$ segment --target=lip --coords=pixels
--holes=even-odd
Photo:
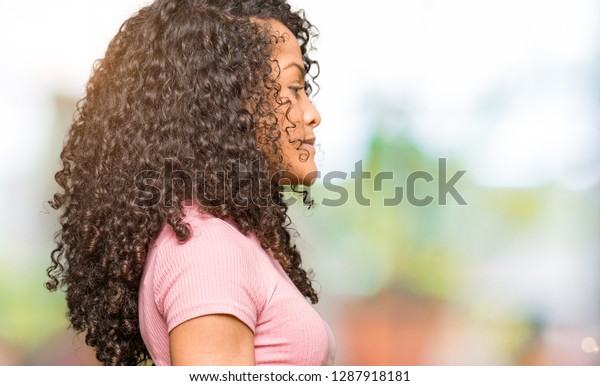
[[[313,138],[306,140],[303,141],[300,147],[308,150],[314,154],[316,151],[314,144],[315,143],[315,139],[313,136]]]
[[[303,144],[307,144],[313,146],[313,148],[316,140],[316,137],[311,137],[313,138],[305,139],[303,142]]]
[[[301,146],[302,147],[306,149],[311,150],[312,150],[314,153],[315,149],[314,145],[306,142],[303,142]]]

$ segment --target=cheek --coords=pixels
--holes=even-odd
[[[299,128],[302,122],[302,117],[303,115],[302,110],[299,106],[295,105],[291,108],[291,109],[288,115],[289,119],[296,124]]]
[[[279,127],[287,128],[287,131],[290,135],[292,139],[302,139],[302,134],[304,130],[302,118],[302,113],[298,107],[292,107],[288,113],[283,125]]]
[[[301,119],[300,118],[301,116],[296,109],[292,108],[287,114],[287,118],[284,114],[279,117],[279,126],[281,133],[280,139],[280,143],[286,148],[291,148],[295,149],[299,144],[297,141],[303,139],[303,135],[304,127]],[[292,142],[296,141],[296,143]]]

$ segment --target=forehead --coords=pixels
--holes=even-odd
[[[274,53],[275,57],[279,62],[281,68],[285,67],[288,64],[293,62],[302,63],[302,59],[301,50],[298,41],[292,32],[282,23],[276,20],[271,20],[269,23],[271,31],[278,39],[275,44]]]

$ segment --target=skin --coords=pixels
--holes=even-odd
[[[171,364],[175,366],[191,366],[198,365],[219,366],[223,365],[230,366],[255,366],[254,341],[254,336],[249,327],[233,315],[225,314],[213,314],[203,316],[186,321],[173,329],[170,334],[170,346]]]
[[[280,184],[299,184],[309,186],[316,180],[318,168],[315,162],[315,138],[314,129],[321,123],[321,116],[308,97],[305,91],[305,74],[300,47],[292,32],[280,22],[276,20],[269,22],[273,32],[277,36],[281,37],[275,46],[274,54],[281,71],[278,80],[281,87],[280,97],[284,102],[288,100],[291,104],[291,109],[288,113],[288,121],[284,114],[287,104],[276,109],[279,114],[279,125],[282,129],[282,134],[278,141],[284,160],[284,170],[278,171],[277,175],[280,179]],[[300,147],[298,140],[302,141]],[[306,157],[308,150],[308,160]]]
[[[321,118],[319,113],[313,105],[304,91],[305,77],[300,47],[292,32],[279,21],[269,21],[272,31],[283,38],[276,43],[274,54],[281,70],[278,81],[281,86],[280,98],[291,102],[291,109],[288,114],[288,122],[282,113],[278,124],[282,129],[279,145],[284,159],[285,170],[276,173],[282,183],[300,184],[310,186],[316,181],[317,167],[314,159],[315,151],[313,144],[315,139],[314,129],[320,124]],[[211,314],[192,319],[180,324],[171,331],[169,339],[172,365],[233,365],[255,365],[254,336],[249,327],[233,315],[225,314]],[[289,121],[293,122],[297,127],[288,129],[289,137],[283,128],[292,126]],[[305,155],[305,149],[309,154],[308,159],[304,160]],[[298,148],[297,138],[303,142]]]

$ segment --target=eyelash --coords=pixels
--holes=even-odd
[[[305,86],[301,87],[289,87],[289,88],[293,93],[296,96],[298,96],[299,92],[303,90],[305,90]]]

